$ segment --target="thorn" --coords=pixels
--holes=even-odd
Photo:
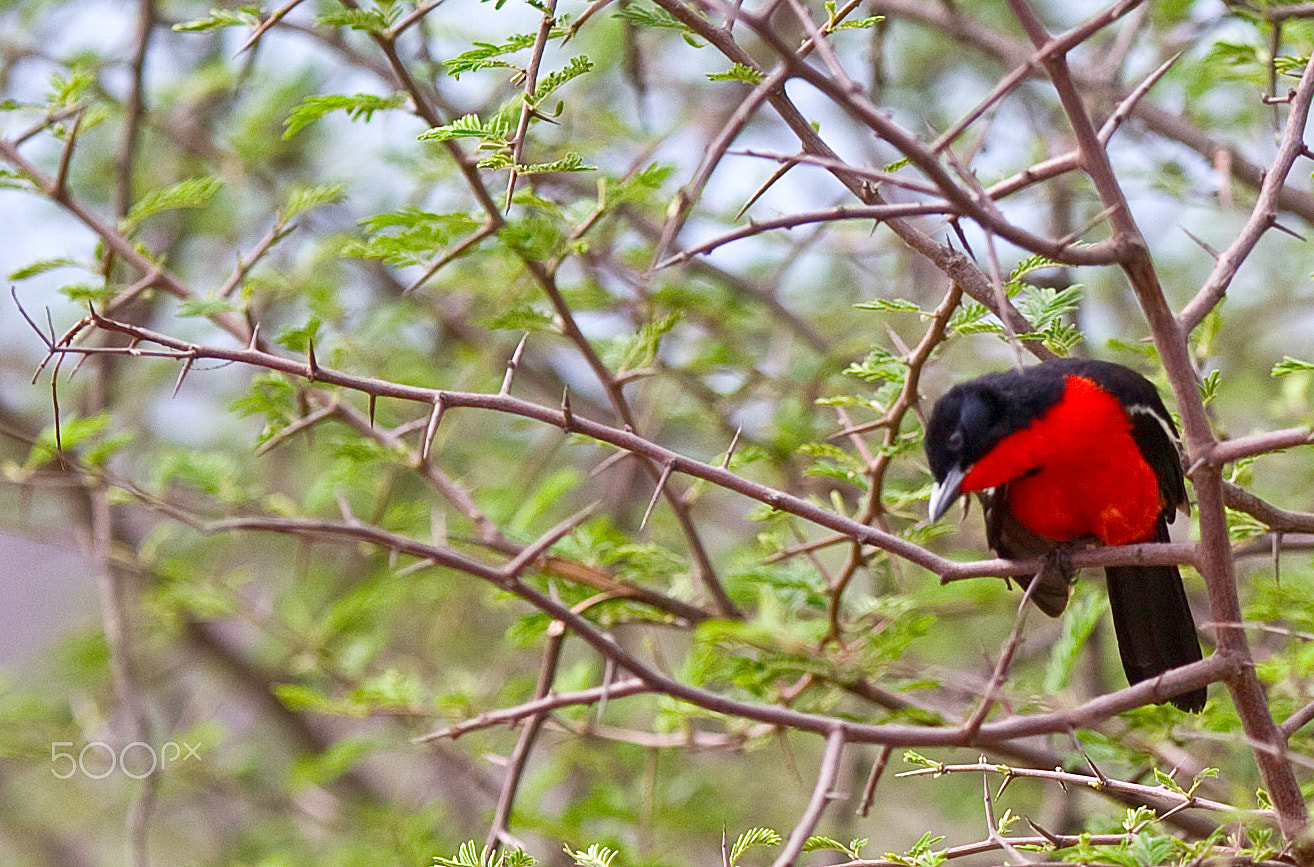
[[[641,521],[639,529],[641,531],[645,528],[649,518],[663,489],[673,470],[674,465],[674,461],[668,461],[664,464],[662,472],[658,479],[651,499]]]
[[[1189,230],[1182,227],[1182,231],[1193,241],[1210,255],[1214,261],[1218,261],[1221,255],[1208,244],[1194,234]]]
[[[1059,239],[1058,244],[1059,250],[1065,250],[1075,243],[1088,231],[1103,221],[1119,209],[1121,205],[1114,204],[1107,207],[1086,222],[1084,226]]]
[[[735,451],[742,432],[742,424],[738,426],[730,445],[721,464],[721,469],[728,469],[730,462]]]
[[[176,397],[185,378],[192,368],[196,356],[189,356],[181,369],[172,392],[171,399]]]
[[[735,217],[736,221],[742,217],[746,211],[764,195],[772,185],[782,177],[797,164],[797,160],[789,160],[777,169],[741,207]]]
[[[1293,237],[1302,242],[1306,240],[1304,237],[1294,230],[1287,227],[1276,221],[1272,221],[1272,227]]]
[[[56,450],[61,468],[67,470],[68,466],[64,456],[62,440],[61,423],[60,412],[57,389],[57,375],[52,375],[51,386]]]
[[[307,340],[307,379],[312,382],[316,380],[319,368],[316,359],[313,338]]]
[[[561,405],[563,431],[570,432],[574,424],[572,411],[570,401],[570,394],[569,387],[567,384],[563,389]]]
[[[628,458],[633,457],[633,453],[628,451],[617,451],[606,458],[587,474],[589,478],[594,478],[602,474],[616,464]]]
[[[509,395],[515,372],[519,364],[523,354],[529,334],[527,331],[522,337],[511,357],[507,365],[506,373],[501,387],[499,391],[499,395]]]
[[[976,260],[976,257],[967,239],[959,220],[955,218],[950,220],[950,224],[952,227],[956,236],[962,245],[965,252],[971,259]]]
[[[1074,747],[1080,752],[1091,771],[1100,782],[1102,784],[1108,784],[1109,779],[1096,764],[1086,750],[1074,733],[1070,732]]]
[[[11,296],[20,313],[30,326],[38,335],[47,346],[48,350],[54,348],[54,344],[46,341],[46,336],[40,329],[22,305],[16,293],[16,287],[11,286]]]
[[[368,396],[368,411],[369,423],[371,430],[374,428],[375,420],[375,415],[377,396],[371,392]]]
[[[429,459],[432,443],[445,409],[444,395],[440,392],[433,401],[433,407],[427,425],[421,450],[420,459],[421,463],[427,463]]]
[[[1065,848],[1065,846],[1059,837],[1036,823],[1032,819],[1028,818],[1028,824],[1039,834],[1044,837],[1056,848]]]
[[[249,351],[255,351],[260,329],[260,325],[257,321],[254,325],[248,342],[247,349]]]
[[[549,548],[566,535],[571,532],[600,507],[602,501],[594,501],[550,530],[534,542],[526,547],[502,568],[501,572],[510,582],[515,582],[522,571],[546,552]]]

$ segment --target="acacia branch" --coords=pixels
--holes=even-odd
[[[1282,832],[1289,841],[1297,842],[1310,817],[1291,765],[1284,757],[1285,739],[1270,713],[1265,692],[1249,662],[1251,655],[1245,631],[1225,626],[1242,621],[1219,472],[1216,467],[1201,466],[1192,473],[1200,521],[1200,571],[1204,575],[1217,628],[1217,654],[1226,654],[1240,662],[1227,681],[1249,742],[1265,747],[1252,750],[1279,816]],[[1121,265],[1145,314],[1182,418],[1186,443],[1192,457],[1212,454],[1215,442],[1198,388],[1192,361],[1181,324],[1169,309],[1146,243],[1133,218],[1121,188],[1063,56],[1051,56],[1043,62],[1076,138],[1085,169],[1109,213],[1115,240],[1123,251]],[[1035,45],[1043,44],[1048,37],[1027,0],[1009,0],[1010,7]],[[1299,859],[1307,863],[1314,854],[1304,843]]]
[[[1282,191],[1286,189],[1286,180],[1296,160],[1308,152],[1303,138],[1314,95],[1314,63],[1307,63],[1298,85],[1293,92],[1286,124],[1277,153],[1271,165],[1264,173],[1257,200],[1246,223],[1231,244],[1218,256],[1214,268],[1196,295],[1177,316],[1179,326],[1184,333],[1189,333],[1222,301],[1234,277],[1265,233],[1276,225]]]
[[[666,448],[630,430],[605,425],[560,408],[543,406],[511,395],[453,391],[401,384],[317,366],[314,372],[315,383],[344,388],[376,397],[399,399],[431,407],[483,409],[536,420],[638,454],[660,468],[670,464],[672,472],[698,478],[845,535],[862,544],[878,548],[935,572],[946,582],[974,577],[1034,574],[1041,561],[984,560],[966,563],[951,561],[901,537],[864,524],[805,499],[737,475],[721,465],[703,462]],[[246,364],[309,380],[308,364],[250,347],[235,349],[195,344],[128,323],[110,320],[94,313],[84,319],[85,324],[124,334],[141,343],[153,343],[165,348],[154,355],[180,360],[212,359]],[[1073,567],[1194,562],[1194,548],[1188,544],[1157,543],[1075,552],[1072,557]],[[110,352],[128,355],[142,354],[133,347],[84,347],[76,345],[47,345],[52,356]]]

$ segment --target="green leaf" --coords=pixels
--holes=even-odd
[[[1274,67],[1279,74],[1295,77],[1300,77],[1310,62],[1310,56],[1277,55],[1274,59]]]
[[[395,669],[390,669],[367,677],[351,691],[349,697],[352,701],[365,705],[371,712],[381,708],[409,708],[418,706],[424,702],[424,691],[420,681],[413,676],[405,674]]]
[[[458,78],[463,73],[493,67],[501,67],[518,68],[505,61],[498,59],[504,55],[531,47],[536,41],[536,34],[517,34],[510,37],[506,42],[498,44],[477,41],[473,42],[475,48],[443,62],[449,74],[454,78]]]
[[[940,768],[943,764],[938,761],[929,759],[913,750],[909,749],[902,754],[902,759],[905,763],[914,765],[925,768]]]
[[[1274,377],[1280,377],[1299,372],[1303,372],[1314,371],[1314,363],[1309,362],[1294,358],[1290,356],[1284,356],[1282,360],[1273,366],[1270,375]]]
[[[515,513],[507,522],[507,532],[514,537],[528,533],[537,522],[556,505],[567,500],[570,492],[578,487],[581,481],[580,473],[572,467],[561,467],[537,482],[537,487],[518,502]]]
[[[936,852],[931,848],[936,844],[944,840],[944,836],[933,836],[930,832],[926,832],[905,854],[899,854],[890,852],[884,853],[887,859],[908,867],[938,867],[945,862],[946,858],[943,852]]]
[[[78,303],[93,302],[106,302],[113,298],[118,292],[111,286],[80,283],[62,285],[59,291],[71,300]]]
[[[26,190],[30,188],[32,184],[31,180],[24,175],[9,169],[0,169],[0,189],[7,189]]]
[[[1217,395],[1219,390],[1221,375],[1221,371],[1216,369],[1206,374],[1202,379],[1198,388],[1202,402],[1207,405],[1212,402]]]
[[[111,420],[107,411],[88,416],[62,418],[58,425],[58,442],[67,451],[74,449],[105,431]],[[55,459],[58,454],[56,432],[56,425],[52,424],[40,432],[32,446],[24,466],[29,469],[44,465]]]
[[[474,841],[468,841],[461,845],[455,858],[451,859],[434,856],[434,863],[440,867],[502,867],[503,861],[507,861],[506,867],[511,867],[511,861],[504,851],[501,855],[496,851],[486,846],[480,849]],[[521,857],[516,859],[515,864],[524,867],[534,864],[534,859],[524,854],[520,849],[516,851]]]
[[[536,860],[522,849],[518,848],[511,852],[503,851],[502,858],[502,867],[534,867]]]
[[[306,324],[300,327],[287,327],[281,330],[276,338],[276,342],[295,352],[302,353],[306,352],[309,346],[317,337],[322,324],[320,319],[312,316]]]
[[[428,262],[436,254],[456,239],[475,231],[481,223],[465,213],[438,214],[407,208],[365,218],[361,222],[372,236],[364,243],[355,242],[345,245],[340,253],[345,256],[380,259],[398,267]],[[384,230],[395,228],[401,230],[393,234],[383,234]]]
[[[807,852],[823,850],[833,850],[838,851],[853,857],[846,846],[838,841],[828,837],[819,835],[815,835],[806,839],[802,847],[802,852]]]
[[[993,319],[990,311],[985,305],[974,301],[962,303],[950,319],[950,328],[957,333],[965,335],[981,333],[1003,333],[1003,329],[999,322]]]
[[[290,768],[289,781],[294,787],[317,786],[326,786],[349,771],[374,749],[375,745],[369,740],[360,737],[336,740],[320,752],[307,752],[297,757]]]
[[[869,29],[876,26],[885,20],[885,16],[874,16],[866,18],[840,22],[831,29],[835,30],[856,29]]]
[[[532,175],[562,172],[595,171],[597,166],[585,164],[581,156],[574,152],[568,152],[565,156],[556,161],[549,163],[526,165],[517,167],[518,174],[527,176]]]
[[[729,864],[733,867],[741,855],[746,851],[757,846],[776,846],[781,844],[783,840],[780,834],[770,828],[754,828],[740,834],[733,846],[729,858]]]
[[[572,851],[567,845],[563,850],[573,859],[577,867],[609,867],[618,852],[595,843],[590,845],[586,851]]]
[[[678,313],[672,313],[654,320],[647,321],[641,325],[638,333],[619,344],[620,356],[613,362],[619,374],[650,366],[656,358],[661,339],[674,328],[681,318]]]
[[[881,312],[895,312],[924,314],[919,305],[904,299],[878,299],[868,302],[862,302],[852,305],[857,309],[871,310]]]
[[[235,459],[224,453],[178,449],[155,456],[151,471],[150,488],[163,493],[170,486],[181,485],[208,494],[224,502],[235,502],[241,499],[243,494],[240,484],[240,469]]]
[[[1038,331],[1043,331],[1065,314],[1076,310],[1085,288],[1079,283],[1062,290],[1046,287],[1028,287],[1018,303],[1017,307]]]
[[[236,26],[258,27],[260,23],[260,8],[256,6],[243,6],[235,10],[212,8],[208,17],[174,24],[172,29],[177,32],[191,32],[206,31]]]
[[[1176,794],[1182,795],[1186,794],[1179,784],[1170,776],[1158,768],[1154,768],[1153,771],[1156,782],[1162,787]],[[1127,823],[1124,823],[1125,828]],[[1129,827],[1128,830],[1133,830]]]
[[[480,168],[494,170],[509,169],[515,165],[510,149],[508,149],[498,151],[480,160],[476,165]]]
[[[392,0],[381,0],[375,6],[367,9],[340,9],[321,14],[317,20],[317,25],[325,27],[346,27],[357,30],[378,33],[385,31],[399,18],[402,12],[401,4]]]
[[[238,308],[232,301],[226,298],[219,297],[212,293],[208,293],[204,296],[187,299],[179,305],[178,316],[183,317],[202,317],[211,316],[222,313],[235,312]]]
[[[89,70],[75,68],[66,76],[59,73],[53,74],[49,80],[49,90],[46,103],[49,108],[55,109],[72,107],[80,102],[95,82],[95,75]]]
[[[219,178],[208,176],[184,180],[146,194],[133,205],[123,221],[123,231],[129,232],[150,216],[169,210],[203,207],[224,184]]]
[[[307,686],[290,683],[282,683],[271,686],[271,693],[290,711],[297,712],[309,710],[327,712],[332,705],[331,701],[319,692]]]
[[[1010,273],[1007,283],[1012,284],[1018,284],[1024,276],[1035,271],[1050,268],[1061,267],[1060,263],[1042,254],[1035,254],[1019,261]]]
[[[288,194],[285,203],[279,213],[279,223],[284,224],[301,214],[317,208],[342,202],[345,197],[346,184],[338,184],[294,187]]]
[[[1250,514],[1225,507],[1230,542],[1239,542],[1254,538],[1268,531],[1268,526]]]
[[[1153,834],[1148,832],[1143,832],[1136,835],[1129,844],[1128,851],[1135,859],[1138,864],[1148,866],[1165,864],[1170,862],[1170,856],[1178,849],[1179,845],[1177,841],[1164,835]]]
[[[715,81],[738,81],[755,85],[761,83],[765,75],[760,71],[749,66],[735,62],[728,71],[720,73],[713,73],[707,74],[707,79]]]
[[[499,114],[485,124],[476,114],[468,114],[448,124],[432,128],[420,134],[419,140],[440,142],[463,137],[473,137],[488,142],[495,142],[499,144],[506,144],[511,131],[510,119],[504,114]]]
[[[851,365],[843,371],[845,375],[856,376],[868,382],[903,382],[908,372],[907,364],[899,357],[877,346],[871,350],[862,362]]]
[[[1108,606],[1107,595],[1082,591],[1076,594],[1061,621],[1060,637],[1051,650],[1042,688],[1046,694],[1053,694],[1063,689],[1068,685],[1080,651],[1099,622]]]
[[[501,313],[490,322],[488,328],[496,330],[511,330],[520,332],[529,331],[539,332],[556,330],[552,315],[535,309],[528,305],[522,305]]]
[[[23,280],[61,268],[72,267],[81,267],[80,263],[73,259],[65,257],[57,257],[35,261],[12,272],[7,276],[9,280]]]
[[[345,111],[351,120],[364,120],[368,122],[376,111],[396,109],[404,105],[406,100],[405,94],[398,92],[385,96],[361,93],[350,95],[328,95],[307,97],[300,106],[294,109],[284,123],[285,129],[282,140],[288,140],[306,126],[328,114],[337,111]]]
[[[658,28],[674,29],[687,33],[691,33],[688,27],[663,8],[652,6],[644,6],[637,3],[631,3],[620,8],[613,16],[637,25]]]
[[[533,94],[525,98],[531,107],[537,107],[551,94],[571,80],[589,72],[594,68],[592,61],[586,56],[581,55],[572,58],[563,69],[551,72],[538,81]]]

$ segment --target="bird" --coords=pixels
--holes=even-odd
[[[989,547],[1003,558],[1045,558],[1040,574],[1019,579],[1024,587],[1037,580],[1031,599],[1047,616],[1058,617],[1066,607],[1073,574],[1066,555],[1077,544],[1117,545],[1169,541],[1168,525],[1178,509],[1189,513],[1176,426],[1152,382],[1127,366],[1100,360],[1065,358],[985,375],[952,387],[935,402],[925,429],[925,452],[935,481],[928,506],[932,523],[962,497],[975,492],[982,500]],[[1180,571],[1175,565],[1106,567],[1110,607],[1122,664],[1131,685],[1203,658]],[[1182,711],[1199,712],[1207,699],[1205,687],[1174,694],[1167,700]]]

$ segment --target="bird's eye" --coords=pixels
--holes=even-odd
[[[960,452],[964,444],[964,436],[962,430],[955,430],[949,435],[948,444],[949,449],[955,452]]]

